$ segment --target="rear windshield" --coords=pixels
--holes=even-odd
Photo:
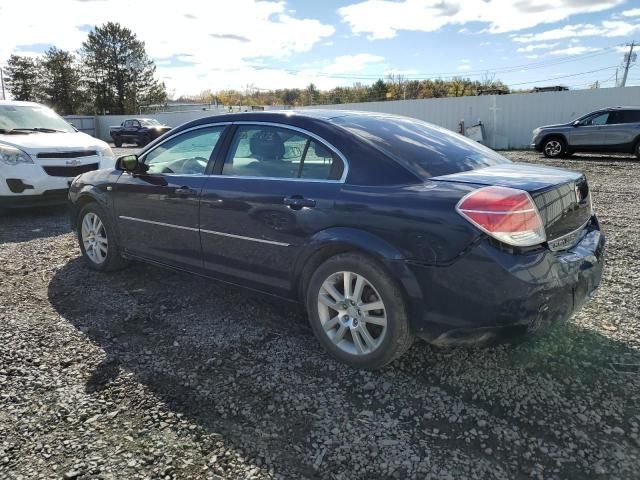
[[[492,150],[474,141],[453,133],[446,129],[418,120],[402,117],[346,115],[347,116],[333,118],[334,122],[372,144],[387,155],[408,168],[422,178],[429,178],[482,168],[511,162]]]

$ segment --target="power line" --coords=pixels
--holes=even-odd
[[[611,53],[614,48],[621,46],[621,44],[616,44],[602,49],[597,52],[590,52],[583,54],[573,56],[565,59],[551,60],[508,66],[509,67],[484,68],[480,70],[473,70],[465,72],[458,71],[454,72],[440,72],[420,73],[402,74],[402,76],[408,79],[419,79],[427,77],[436,77],[445,78],[459,76],[471,77],[484,75],[488,73],[507,73],[523,69],[529,70],[554,66],[595,57]],[[376,79],[385,77],[386,73],[378,74],[359,74],[337,73],[333,74],[318,72],[314,72],[313,76],[329,78],[344,79],[365,80]],[[305,71],[293,69],[284,69],[287,73],[294,74],[300,74],[305,73]],[[262,70],[274,68],[260,65],[252,67],[256,70]]]
[[[573,74],[558,76],[545,79],[531,81],[527,82],[523,82],[511,84],[508,86],[513,86],[526,85],[536,83],[540,83],[560,79],[574,77],[588,74],[602,71],[607,70],[613,68],[617,68],[617,66],[611,66],[607,67],[590,71]]]

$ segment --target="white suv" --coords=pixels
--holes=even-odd
[[[114,167],[115,163],[114,155],[107,143],[84,133],[79,132],[51,109],[37,103],[14,101],[0,101],[0,210],[7,208],[57,204],[66,202],[69,185],[75,176],[88,171]]]

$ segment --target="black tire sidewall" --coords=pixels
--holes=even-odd
[[[115,233],[114,229],[105,211],[98,203],[92,202],[82,208],[78,216],[76,229],[78,240],[84,261],[92,269],[98,271],[107,271],[122,267],[124,260],[120,255]],[[82,222],[87,213],[93,213],[98,216],[102,223],[106,233],[108,242],[107,249],[107,257],[104,262],[98,264],[92,261],[87,254],[82,239]]]
[[[542,147],[542,151],[545,157],[555,159],[560,158],[564,155],[567,150],[566,144],[562,138],[556,137],[549,137],[543,142]],[[552,141],[558,141],[561,146],[561,151],[556,155],[548,155],[545,148],[547,143]]]
[[[379,263],[367,256],[357,254],[341,254],[331,258],[317,268],[308,284],[306,294],[306,305],[311,325],[315,335],[325,350],[335,358],[354,367],[366,369],[374,369],[382,367],[399,356],[407,349],[411,342],[405,301],[402,291],[396,282]],[[375,288],[382,298],[387,315],[387,331],[382,345],[373,352],[369,354],[358,356],[349,354],[341,350],[328,338],[321,324],[317,307],[317,299],[322,283],[331,275],[341,271],[350,271],[364,276]]]

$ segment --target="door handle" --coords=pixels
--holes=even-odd
[[[189,188],[190,187],[182,186],[184,187],[176,188],[174,193],[178,196],[185,197],[195,195],[197,194],[197,190]]]
[[[312,199],[306,198],[299,195],[295,195],[283,198],[283,203],[293,209],[300,209],[304,207],[311,208],[316,206],[316,201]]]

